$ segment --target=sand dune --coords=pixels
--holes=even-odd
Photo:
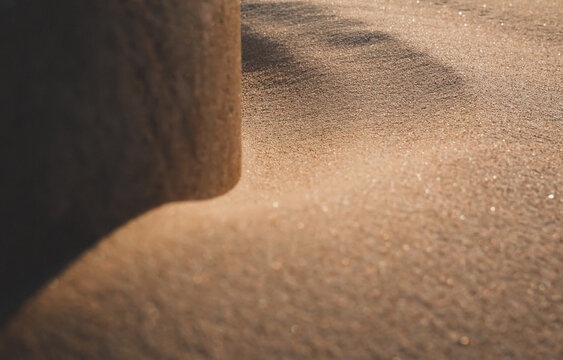
[[[424,358],[439,359],[560,358],[563,354],[562,303],[563,165],[563,87],[561,65],[563,7],[556,1],[419,1],[318,0],[312,1],[243,1],[243,177],[235,190],[215,200],[169,204],[136,218],[106,238],[53,281],[25,307],[0,337],[1,358],[200,359],[391,359]]]

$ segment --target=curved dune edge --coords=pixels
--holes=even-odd
[[[137,218],[107,237],[35,297],[0,336],[0,354],[24,358],[54,357],[239,359],[284,358],[555,358],[562,351],[563,335],[558,319],[563,310],[560,291],[562,201],[561,114],[561,62],[553,36],[561,33],[561,25],[552,25],[562,11],[547,5],[545,14],[526,0],[505,13],[492,3],[484,16],[480,12],[481,2],[457,1],[438,5],[422,2],[347,1],[337,2],[243,2],[243,152],[243,177],[235,190],[215,200],[168,204]],[[528,10],[555,30],[545,36],[535,31]],[[496,23],[501,14],[506,26]]]
[[[64,0],[54,5],[39,1],[9,1],[0,3],[0,30],[5,54],[0,61],[3,74],[0,117],[4,119],[2,147],[2,238],[0,245],[0,327],[27,297],[99,239],[131,219],[155,207],[171,201],[205,199],[223,194],[234,187],[240,177],[241,163],[241,81],[240,2],[236,0],[188,1],[161,1],[79,2]]]

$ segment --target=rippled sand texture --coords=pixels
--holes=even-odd
[[[0,358],[188,359],[484,359],[525,358],[554,359],[563,357],[563,198],[563,79],[561,70],[563,43],[563,8],[558,0],[489,1],[424,1],[320,0],[316,1],[243,1],[243,177],[235,190],[215,200],[171,204],[152,211],[130,222],[102,241],[42,291],[7,328],[0,339]]]

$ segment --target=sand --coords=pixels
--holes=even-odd
[[[561,60],[563,45],[563,8],[557,0],[531,1],[422,1],[319,0],[307,2],[243,1],[243,175],[236,189],[214,200],[168,204],[138,217],[105,238],[31,299],[0,336],[0,358],[196,359],[442,359],[561,358],[563,354],[563,198],[563,82]]]
[[[1,122],[0,161],[3,170],[0,179],[0,230],[0,329],[21,304],[73,260],[113,230],[147,211],[171,201],[200,200],[222,195],[238,183],[241,170],[241,111],[242,86],[240,0],[218,0],[92,1],[58,0],[55,4],[44,1],[0,1],[0,39],[4,56],[0,56],[0,116]]]

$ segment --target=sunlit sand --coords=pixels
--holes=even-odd
[[[321,0],[308,2],[242,1],[243,80],[243,176],[234,191],[213,200],[167,204],[124,224],[69,267],[32,299],[4,333],[0,348],[24,358],[49,358],[160,359],[407,359],[558,358],[563,350],[561,273],[562,269],[563,111],[561,56],[563,8],[558,1],[416,1]]]

